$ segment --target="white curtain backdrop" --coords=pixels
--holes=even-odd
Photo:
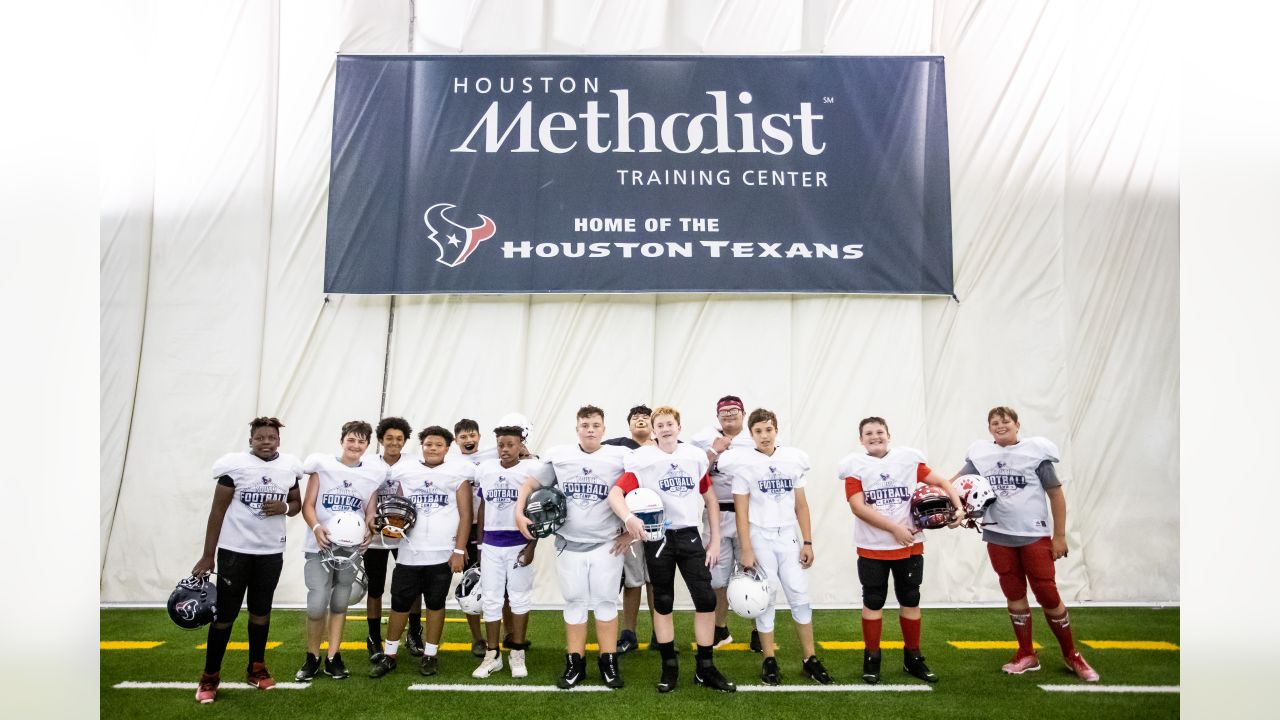
[[[211,462],[225,452],[246,448],[248,419],[265,413],[285,420],[282,449],[300,455],[338,449],[338,428],[350,418],[375,422],[383,414],[404,416],[417,428],[472,417],[488,428],[510,410],[531,418],[534,450],[573,440],[574,410],[587,402],[605,408],[610,434],[624,434],[626,408],[641,402],[680,407],[689,436],[713,421],[715,399],[729,392],[780,414],[782,442],[806,449],[815,461],[809,484],[817,557],[811,594],[817,605],[858,605],[851,516],[834,472],[837,459],[855,448],[859,417],[886,416],[896,444],[918,447],[944,475],[959,469],[970,441],[985,437],[986,409],[1002,403],[1020,410],[1024,435],[1047,435],[1062,448],[1071,555],[1058,563],[1059,585],[1067,602],[1179,601],[1177,64],[1171,61],[1172,20],[1159,3],[1046,0],[609,0],[286,0],[207,3],[138,0],[103,28],[118,38],[103,120],[101,303],[101,599],[105,602],[160,602],[199,558],[212,491]],[[947,59],[956,300],[936,298],[812,295],[325,296],[322,289],[335,57],[336,53],[765,54],[937,54]],[[932,532],[926,551],[924,603],[996,602],[1002,597],[976,533]],[[301,520],[292,520],[278,603],[302,602]],[[548,542],[538,552],[536,602],[549,607],[560,601]]]

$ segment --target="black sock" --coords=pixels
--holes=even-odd
[[[408,617],[408,629],[410,633],[416,636],[421,634],[421,616],[417,613],[411,613]]]
[[[232,626],[228,625],[224,628],[218,628],[216,624],[211,624],[208,632],[205,668],[204,672],[208,674],[215,674],[220,672],[227,645],[232,632]]]
[[[373,640],[376,647],[380,648],[382,643],[381,628],[381,623],[379,618],[367,617],[368,637]]]
[[[713,648],[709,645],[697,645],[696,656],[699,667],[703,667],[710,666],[713,662]]]
[[[249,621],[248,626],[249,661],[250,665],[256,662],[260,663],[265,661],[265,651],[268,637],[269,627],[269,621],[259,624]]]
[[[666,642],[660,642],[656,644],[663,660],[672,660],[676,658],[676,653],[674,643],[674,641],[670,641]]]

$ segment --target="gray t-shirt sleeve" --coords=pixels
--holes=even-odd
[[[979,474],[977,470],[972,461],[966,459],[965,465],[963,467],[959,472],[960,475]]]
[[[1062,483],[1057,476],[1053,461],[1045,460],[1036,468],[1036,473],[1042,485],[1046,489],[1060,487]]]

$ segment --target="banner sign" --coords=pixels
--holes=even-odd
[[[943,61],[937,57],[511,56],[338,56],[324,291],[328,293],[743,292],[953,294],[947,121]]]

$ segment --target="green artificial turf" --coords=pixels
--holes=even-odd
[[[529,678],[512,680],[508,667],[485,681],[469,677],[479,661],[465,651],[442,651],[438,676],[419,676],[416,661],[402,648],[398,670],[379,680],[368,679],[365,651],[346,651],[342,654],[353,677],[339,682],[321,674],[306,690],[222,690],[215,704],[198,706],[190,689],[114,689],[119,681],[196,682],[203,667],[205,631],[184,631],[171,624],[164,610],[101,610],[101,640],[164,641],[152,650],[100,650],[102,718],[140,719],[202,716],[234,718],[297,718],[336,715],[340,708],[359,717],[508,718],[659,718],[761,720],[796,717],[820,720],[858,716],[960,718],[1140,718],[1177,717],[1179,694],[1110,694],[1048,693],[1039,684],[1082,684],[1062,664],[1055,640],[1037,609],[1033,621],[1043,669],[1020,676],[1004,676],[999,667],[1013,655],[1009,650],[961,650],[946,644],[950,640],[1013,640],[1007,614],[1003,609],[924,609],[922,651],[941,680],[928,692],[755,693],[720,694],[693,684],[692,613],[677,612],[677,641],[681,651],[681,686],[674,693],[659,696],[654,687],[660,672],[657,652],[642,649],[621,659],[625,689],[604,693],[484,693],[406,690],[413,683],[484,685],[553,685],[563,668],[563,626],[559,611],[535,611],[530,622]],[[1090,649],[1083,640],[1146,640],[1179,644],[1179,610],[1175,608],[1073,608],[1072,627],[1080,650],[1102,676],[1101,685],[1178,685],[1179,651]],[[277,610],[272,615],[271,640],[284,644],[267,652],[266,662],[278,682],[291,681],[305,654],[302,611]],[[785,610],[778,613],[776,640],[784,685],[813,685],[800,675],[799,647],[790,618]],[[856,610],[814,612],[815,638],[819,641],[861,641]],[[716,662],[727,677],[741,685],[759,685],[760,655],[745,651],[717,651]],[[861,650],[817,650],[837,684],[860,684]],[[901,650],[885,649],[881,683],[926,685],[901,671]],[[243,682],[246,650],[228,650],[222,672],[223,682]],[[443,642],[470,642],[466,624],[448,622]],[[736,642],[746,642],[750,634],[749,622],[731,615],[729,626]],[[895,610],[885,616],[884,641],[901,640]],[[364,641],[365,621],[348,621],[344,641]],[[588,685],[600,685],[594,653],[588,653]],[[232,642],[246,642],[244,612],[236,621]],[[650,635],[647,615],[642,612],[640,634],[642,643]]]

